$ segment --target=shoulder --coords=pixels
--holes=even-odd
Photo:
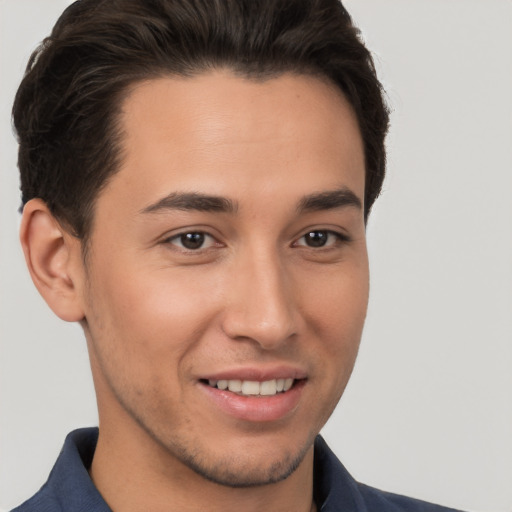
[[[21,505],[11,511],[12,512],[112,512],[93,484],[88,472],[94,453],[98,436],[98,428],[88,428],[74,431],[67,436],[64,445],[47,481],[35,495]]]
[[[358,483],[357,485],[368,511],[369,512],[457,512],[455,509],[449,508],[412,498],[383,491]]]
[[[58,500],[49,489],[46,483],[36,494],[22,504],[12,510],[11,512],[61,512],[62,509]]]
[[[337,512],[341,510],[349,512],[457,512],[455,510],[415,499],[383,491],[360,483],[353,478],[319,435],[315,441],[314,493],[316,502],[322,512]]]

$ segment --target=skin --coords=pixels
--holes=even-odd
[[[115,511],[230,510],[309,511],[312,505],[313,441],[343,394],[356,358],[368,301],[368,264],[362,203],[364,195],[364,158],[361,138],[353,111],[337,88],[317,78],[289,74],[258,82],[236,76],[228,71],[218,71],[189,78],[163,78],[136,84],[123,104],[124,157],[120,170],[97,197],[87,259],[83,262],[80,244],[51,215],[39,199],[26,205],[20,235],[33,280],[54,311],[65,320],[82,322],[86,335],[99,407],[100,435],[91,470],[93,481]],[[202,378],[227,372],[275,372],[292,370],[300,373],[301,383],[295,402],[276,417],[258,416],[258,398],[252,398],[250,419],[226,412],[211,396]],[[189,201],[177,208],[162,198],[189,192],[223,198],[233,207],[225,211],[192,209]],[[304,197],[336,191],[334,202],[304,208]],[[184,248],[180,234],[205,233],[204,245],[196,249]],[[340,192],[360,201],[339,201]],[[320,237],[327,242],[322,247],[311,244]]]

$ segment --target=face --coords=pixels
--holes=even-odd
[[[164,78],[138,84],[128,95],[123,107],[124,157],[121,168],[97,198],[82,296],[86,331],[98,399],[102,432],[129,438],[134,445],[158,447],[160,461],[185,467],[223,485],[240,486],[269,483],[285,478],[311,453],[312,442],[339,400],[354,365],[367,307],[368,275],[363,208],[364,184],[364,156],[355,114],[336,88],[314,77],[286,75],[256,83],[221,71],[186,79]]]

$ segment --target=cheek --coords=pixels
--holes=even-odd
[[[366,315],[368,300],[369,284],[368,267],[363,258],[361,263],[346,266],[339,271],[335,269],[329,272],[320,273],[314,278],[315,286],[309,294],[309,310],[317,320],[319,328],[331,337],[345,338],[349,341],[353,340],[354,336],[361,333]]]
[[[368,295],[368,276],[366,271],[359,272],[355,268],[354,271],[334,276],[322,283],[323,292],[316,295],[310,304],[310,312],[309,323],[314,344],[311,348],[310,354],[315,363],[312,367],[314,370],[311,376],[312,382],[316,382],[316,396],[323,396],[323,400],[317,402],[318,414],[318,429],[322,428],[338,403],[347,385],[356,360],[366,314]]]
[[[181,383],[180,374],[186,373],[188,357],[194,350],[211,320],[211,304],[204,298],[205,290],[196,283],[164,270],[132,273],[130,278],[125,272],[104,272],[97,268],[92,280],[89,297],[87,321],[91,335],[91,347],[98,365],[98,378],[104,382],[128,403],[133,404],[143,396],[147,406],[158,410],[162,393],[167,396],[177,391]]]
[[[309,324],[317,341],[317,356],[326,383],[336,395],[341,394],[353,369],[359,346],[367,310],[368,298],[368,269],[366,264],[352,266],[340,272],[324,276],[316,281],[315,292],[311,294],[309,305]]]
[[[104,331],[110,330],[108,343],[116,345],[118,350],[126,352],[135,351],[138,358],[144,354],[157,356],[171,347],[176,355],[190,348],[211,320],[217,300],[215,283],[196,272],[176,272],[169,268],[137,270],[131,273],[119,271],[98,271],[94,277],[95,286],[89,301],[96,325]],[[127,263],[116,268],[135,268]]]

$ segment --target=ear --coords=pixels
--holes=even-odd
[[[40,199],[32,199],[24,207],[20,232],[20,239],[29,271],[32,279],[39,292],[55,314],[65,321],[81,321],[84,317],[81,292],[83,279],[83,265],[81,253],[80,241],[63,228],[49,210],[45,202]]]

